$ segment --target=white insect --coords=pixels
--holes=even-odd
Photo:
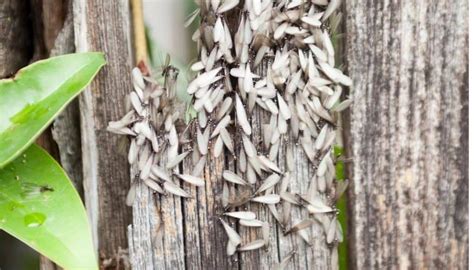
[[[256,219],[256,215],[254,212],[248,211],[237,211],[235,212],[230,212],[224,213],[224,215],[239,219],[248,220],[254,220]]]
[[[264,195],[252,198],[251,201],[260,203],[265,204],[276,204],[280,202],[280,196],[276,194],[267,194],[269,195]]]
[[[193,175],[183,174],[177,174],[175,175],[184,181],[195,186],[203,186],[205,185],[205,181],[201,178]]]
[[[251,134],[251,128],[249,123],[247,119],[247,115],[245,111],[245,109],[237,93],[236,95],[236,109],[237,119],[242,128],[246,135],[250,136]]]
[[[223,178],[228,181],[235,184],[242,185],[248,185],[248,183],[243,179],[239,176],[233,172],[229,170],[227,170],[223,172]]]
[[[249,251],[261,248],[262,247],[265,245],[265,241],[262,239],[258,239],[242,246],[237,250],[240,251]]]

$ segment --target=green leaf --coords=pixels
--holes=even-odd
[[[32,143],[66,105],[88,85],[99,70],[106,63],[102,53],[81,53],[56,57],[34,63],[20,70],[14,78],[0,80],[0,168],[4,167],[7,163],[16,157]]]
[[[67,269],[97,269],[97,263],[94,251],[90,230],[85,211],[80,198],[64,171],[43,149],[33,144],[20,156],[0,170],[0,228],[24,242],[59,265]]]

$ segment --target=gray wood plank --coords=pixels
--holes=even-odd
[[[202,263],[202,259],[203,249],[200,232],[202,227],[200,225],[202,216],[207,216],[205,211],[201,213],[201,209],[199,209],[199,205],[202,205],[206,203],[206,198],[204,188],[198,188],[188,185],[183,188],[191,195],[191,199],[183,199],[183,212],[185,251],[186,269],[205,269]],[[193,160],[193,155],[189,158],[185,159],[182,168],[183,173],[188,174],[192,174],[195,164],[198,160]],[[189,132],[185,133],[184,140],[192,140],[195,135],[195,131],[198,125],[194,122],[188,127]]]
[[[123,263],[115,260],[121,249],[127,248],[127,226],[131,221],[131,209],[125,206],[125,199],[130,181],[128,165],[125,157],[120,152],[118,148],[118,137],[106,131],[107,122],[119,118],[126,112],[122,100],[131,87],[131,57],[128,1],[124,0],[117,1],[77,0],[73,2],[75,40],[75,45],[78,52],[91,51],[100,51],[105,53],[107,64],[99,73],[96,78],[80,97],[83,173],[84,181],[85,201],[92,228],[94,240],[103,266],[115,266]]]
[[[58,146],[61,165],[70,178],[79,194],[83,197],[82,172],[81,146],[80,129],[79,103],[76,98],[60,113],[53,123],[51,130],[52,135],[54,140]],[[56,37],[54,45],[50,53],[50,56],[54,56],[71,53],[75,52],[74,37],[74,31],[72,7],[72,3],[69,3],[67,8],[66,17],[62,28]]]
[[[346,147],[353,162],[349,163],[350,191],[350,209],[351,265],[358,269],[466,269],[468,265],[468,151],[468,0],[454,1],[371,1],[349,0],[346,4],[346,50],[348,71],[354,82],[352,95],[354,102],[345,122]]]
[[[224,212],[222,201],[223,180],[222,175],[223,171],[228,168],[227,162],[223,154],[216,158],[213,156],[213,151],[216,140],[214,139],[209,145],[209,152],[207,156],[207,164],[204,170],[204,179],[206,183],[205,187],[198,189],[198,201],[199,225],[201,257],[201,261],[202,269],[239,269],[237,255],[230,257],[226,255],[227,236],[219,219]],[[210,124],[216,124],[211,122]]]

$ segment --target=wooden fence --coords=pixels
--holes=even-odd
[[[349,72],[354,81],[353,94],[355,102],[346,116],[345,135],[348,154],[353,161],[348,169],[350,182],[350,248],[352,265],[359,269],[409,268],[414,269],[466,269],[468,264],[468,50],[468,1],[366,1],[348,0],[346,4],[346,53]]]

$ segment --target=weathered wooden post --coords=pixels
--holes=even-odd
[[[105,53],[107,64],[87,90],[81,95],[80,102],[83,175],[84,183],[85,202],[102,267],[123,267],[121,249],[127,249],[126,229],[131,219],[131,209],[125,206],[125,199],[129,184],[129,171],[125,155],[119,151],[118,138],[106,131],[107,122],[112,119],[120,117],[125,111],[123,101],[131,86],[130,72],[132,64],[130,41],[130,17],[128,0],[112,1],[78,0],[73,2],[75,44],[77,52],[88,51],[101,51]]]
[[[468,265],[468,63],[468,1],[371,1],[349,0],[346,4],[347,65],[354,84],[352,93],[354,102],[346,117],[345,135],[348,154],[353,159],[348,169],[350,181],[350,253],[351,265],[357,269],[466,269]]]
[[[270,53],[250,69],[262,78],[274,79],[267,75],[267,68],[272,68],[274,74],[279,72],[272,64],[276,54],[286,53],[286,46],[291,50],[291,60],[301,71],[283,75],[278,87],[269,99],[278,111],[285,103],[282,96],[288,96],[292,106],[301,106],[296,109],[292,108],[292,133],[282,126],[279,132],[276,125],[276,113],[264,108],[266,104],[248,105],[246,98],[240,112],[229,107],[231,123],[228,128],[233,143],[231,147],[226,146],[225,154],[215,154],[216,149],[224,147],[217,137],[203,140],[209,151],[203,150],[195,140],[209,127],[212,133],[218,124],[217,110],[191,124],[183,141],[191,140],[194,151],[174,173],[191,174],[197,161],[203,156],[207,161],[203,175],[205,186],[197,188],[186,184],[181,186],[190,196],[184,199],[170,195],[154,195],[143,181],[139,181],[136,200],[133,207],[133,224],[129,228],[129,245],[132,268],[137,269],[275,269],[288,254],[296,253],[285,269],[326,269],[337,268],[337,240],[333,241],[337,225],[332,209],[320,212],[333,226],[333,236],[327,238],[323,225],[312,219],[301,203],[296,202],[294,207],[287,202],[282,202],[283,207],[279,206],[280,215],[286,224],[280,227],[266,206],[254,203],[244,204],[240,207],[229,207],[236,210],[256,212],[259,220],[271,223],[268,248],[263,248],[228,256],[228,236],[219,220],[225,211],[225,192],[245,199],[245,187],[224,184],[223,171],[228,170],[255,184],[239,163],[240,154],[248,155],[241,138],[248,135],[256,149],[253,158],[270,156],[270,149],[275,143],[277,151],[271,159],[286,172],[291,175],[288,192],[311,197],[313,192],[320,192],[325,200],[334,200],[335,186],[331,175],[326,182],[324,169],[317,173],[320,162],[331,155],[331,147],[323,148],[322,144],[331,146],[335,136],[320,137],[318,147],[313,142],[319,134],[326,134],[323,128],[336,111],[331,110],[342,91],[337,82],[333,83],[324,79],[323,85],[331,84],[337,90],[310,94],[304,86],[309,80],[319,76],[320,72],[334,71],[334,53],[327,29],[329,24],[314,30],[314,38],[309,30],[301,30],[300,14],[308,14],[314,18],[304,18],[309,22],[302,28],[318,27],[326,9],[333,13],[337,6],[333,4],[327,7],[312,7],[297,1],[287,7],[282,0],[280,8],[276,2],[265,2],[266,13],[262,18],[284,10],[276,22],[268,21],[268,31],[262,30],[262,36],[258,37],[258,16],[249,15],[249,2],[239,1],[202,1],[201,6],[200,48],[207,47],[201,52],[202,59],[216,57],[217,46],[224,46],[216,36],[217,20],[225,21],[228,26],[226,36],[235,37],[233,46],[237,47],[239,27],[243,35],[241,21],[254,20],[255,40],[246,44],[250,61],[244,60],[239,48],[231,56],[223,54],[211,61],[206,70],[222,70],[221,75],[228,77],[225,86],[220,89],[232,104],[238,104],[236,94],[245,92],[235,75],[230,79],[229,71],[247,63],[249,70],[261,48],[267,46]],[[238,225],[238,221],[233,221],[232,227],[238,231],[245,244],[262,238],[262,233],[257,229]],[[309,219],[306,235],[284,233],[294,224]],[[292,35],[296,35],[299,29],[310,44],[316,44],[322,48],[309,49],[302,38],[293,40]],[[238,114],[247,110],[250,127],[245,131]],[[334,81],[340,78],[344,85],[350,85],[350,79],[337,71],[331,74]],[[279,39],[285,36],[285,28],[294,23],[294,27],[288,29],[288,36],[278,41],[273,39],[275,29],[281,24]],[[317,71],[312,49],[324,67],[324,71]],[[314,111],[307,112],[313,104],[301,100],[303,96],[315,102]],[[293,78],[294,90],[285,90],[287,84]],[[278,134],[272,143],[263,143],[274,133]],[[327,98],[336,92],[336,98],[332,104]],[[316,183],[316,174],[322,179],[323,187]],[[279,195],[279,187],[267,191]],[[243,167],[254,170],[248,162],[244,161]],[[282,59],[281,69],[285,69],[288,64]],[[253,188],[261,186],[263,176]],[[298,90],[295,102],[291,94]],[[255,195],[247,188],[248,197]],[[303,48],[300,57],[296,48]],[[167,134],[158,137],[166,140]],[[276,90],[281,95],[277,101]],[[227,59],[235,57],[235,63]],[[306,124],[311,125],[311,134]],[[224,191],[225,186],[229,186],[229,191]],[[216,5],[225,10],[220,12]],[[283,122],[290,121],[288,116]],[[253,1],[257,5],[262,1]],[[333,130],[334,122],[329,132]]]

